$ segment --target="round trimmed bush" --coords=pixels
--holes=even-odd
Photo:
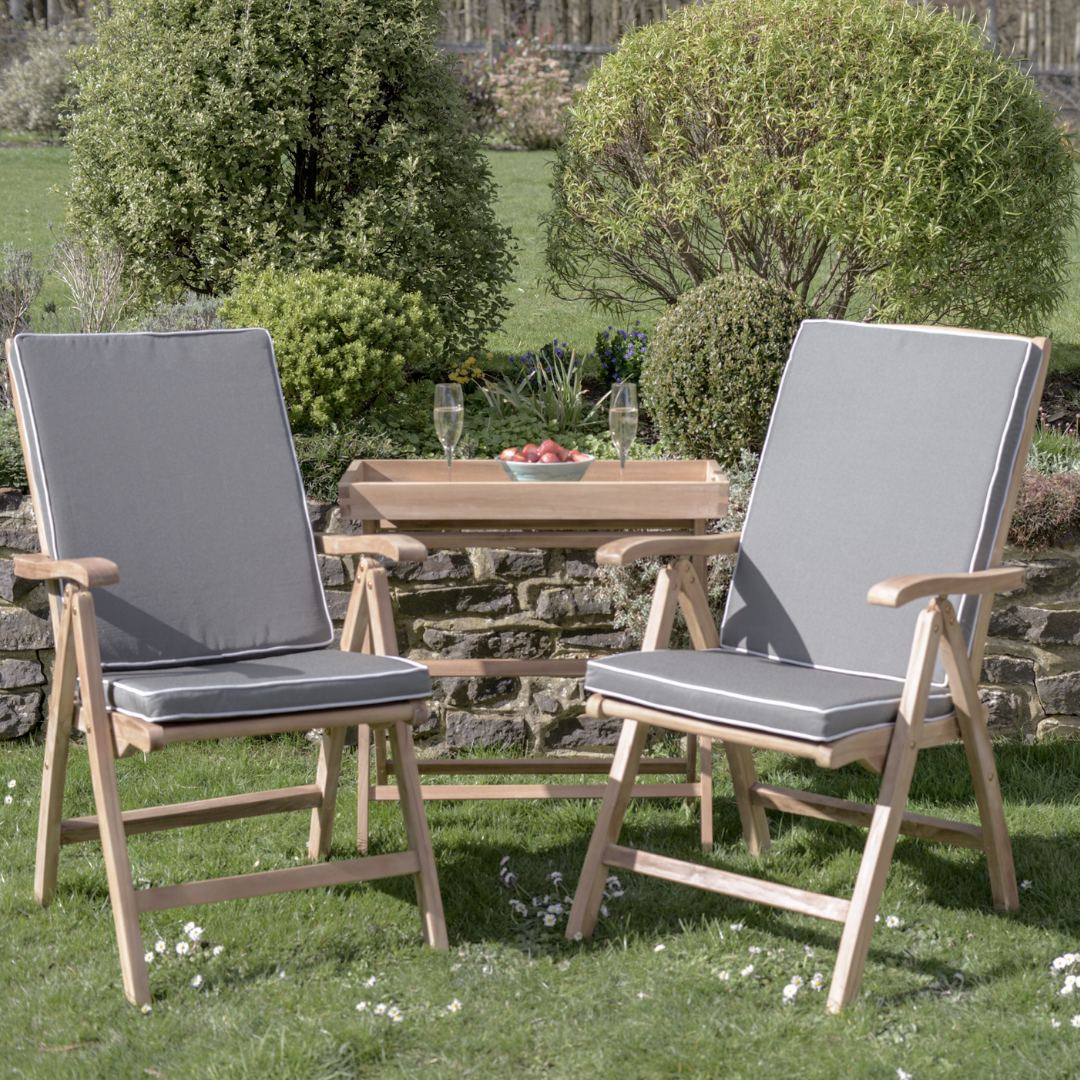
[[[403,386],[405,367],[423,367],[430,357],[443,351],[443,331],[436,314],[417,293],[405,293],[399,285],[371,275],[357,277],[338,271],[303,271],[296,273],[271,270],[242,278],[236,293],[223,303],[218,314],[230,327],[261,326],[270,332],[291,424],[300,428],[322,428],[355,420],[379,393]]]
[[[950,12],[896,0],[724,0],[685,7],[670,19],[626,35],[576,99],[554,167],[553,206],[546,219],[548,265],[558,292],[615,307],[673,302],[685,290],[730,270],[746,270],[791,289],[822,315],[908,322],[946,322],[1000,330],[1038,329],[1063,297],[1068,275],[1067,237],[1073,226],[1077,181],[1070,144],[1035,83]]]
[[[686,458],[714,458],[730,468],[738,464],[744,451],[760,453],[784,366],[801,321],[813,313],[792,291],[752,275],[727,273],[683,294],[656,325],[642,377],[642,396],[665,446]]]

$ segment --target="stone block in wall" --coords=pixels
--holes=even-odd
[[[20,578],[15,575],[13,559],[0,559],[0,598],[12,602],[20,600],[33,590],[37,584],[36,581]]]
[[[437,679],[436,684],[440,689],[448,705],[459,708],[491,706],[515,698],[519,691],[519,680],[512,677],[470,678],[461,677]]]
[[[1035,660],[999,655],[985,655],[980,681],[998,684],[1017,683],[1035,683]]]
[[[1080,716],[1080,671],[1071,671],[1060,674],[1036,678],[1036,688],[1044,710],[1048,715],[1059,714]]]
[[[990,634],[999,637],[1023,639],[1040,645],[1080,644],[1080,610],[1072,608],[1047,608],[1011,605],[993,612],[990,623]]]
[[[307,500],[307,512],[313,531],[318,532],[328,532],[332,526],[335,511],[337,507],[336,503]]]
[[[540,591],[535,602],[535,614],[538,619],[555,620],[586,615],[611,615],[612,603],[603,601],[596,597],[593,590],[587,587],[559,587],[545,588]]]
[[[1047,717],[1038,724],[1036,731],[1036,738],[1040,740],[1054,738],[1069,738],[1073,739],[1080,738],[1080,718],[1072,717]]]
[[[428,558],[422,562],[394,562],[386,561],[388,576],[397,581],[434,582],[434,581],[467,579],[473,577],[473,566],[466,552],[437,551],[430,554]]]
[[[345,565],[341,557],[322,554],[317,556],[322,583],[325,588],[345,585],[347,579]]]
[[[988,728],[994,735],[1018,735],[1022,733],[1025,725],[1032,719],[1032,711],[1030,701],[1023,692],[980,687],[979,696],[988,713]]]
[[[524,745],[527,730],[523,721],[511,718],[491,717],[480,717],[468,712],[449,712],[446,718],[445,742],[448,747],[464,749],[475,747],[488,747],[514,745]]]
[[[547,654],[549,642],[547,635],[539,632],[520,631],[482,632],[458,632],[429,627],[422,632],[423,645],[440,658],[449,659],[478,658],[537,658]]]
[[[544,747],[549,750],[566,750],[615,745],[618,740],[622,724],[622,720],[609,718],[595,719],[583,715],[579,717],[567,717],[558,721],[544,732]]]
[[[547,553],[540,550],[506,550],[500,549],[486,550],[477,551],[481,564],[491,573],[498,576],[516,578],[545,575],[547,569]]]
[[[39,725],[42,699],[42,693],[37,690],[23,693],[0,693],[0,740],[7,740],[22,737]]]
[[[36,527],[0,521],[0,547],[11,549],[22,552],[36,552],[40,550],[40,546]]]
[[[45,682],[45,675],[41,664],[37,659],[15,658],[0,659],[0,689],[12,689],[40,685]]]
[[[402,617],[409,618],[455,614],[497,614],[513,611],[515,606],[513,594],[507,586],[496,584],[446,588],[409,592],[398,592],[397,607]]]
[[[561,647],[565,649],[584,650],[626,651],[633,648],[633,639],[628,631],[616,631],[595,633],[579,632],[563,635],[560,640]]]
[[[51,648],[53,644],[51,623],[47,611],[39,613],[25,608],[10,608],[0,608],[0,651],[4,652]]]
[[[1074,592],[1080,577],[1080,567],[1074,559],[1066,557],[1027,560],[1021,559],[1008,559],[1009,565],[1022,565],[1026,572],[1025,588],[1004,595],[1018,596],[1022,594],[1031,595],[1050,595],[1059,596],[1067,592]]]
[[[331,619],[337,622],[345,619],[351,594],[350,590],[325,589],[325,596]]]
[[[600,576],[601,571],[596,562],[594,555],[567,551],[565,562],[565,571],[568,577],[582,579],[592,579]]]

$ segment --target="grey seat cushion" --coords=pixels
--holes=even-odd
[[[904,683],[892,679],[843,674],[721,649],[700,651],[666,650],[622,654],[587,663],[586,690],[678,714],[820,742],[894,723]],[[932,691],[926,717],[943,717],[953,710],[948,691]]]
[[[117,563],[121,582],[93,593],[104,669],[196,664],[211,659],[239,659],[329,645],[332,637],[303,490],[277,374],[272,343],[265,329],[161,334],[18,335],[10,360],[25,425],[45,547],[56,558],[101,556]]]
[[[106,701],[112,709],[150,721],[206,720],[368,705],[427,697],[432,689],[427,667],[411,660],[331,650],[315,650],[247,660],[148,670],[112,671],[105,674]]]

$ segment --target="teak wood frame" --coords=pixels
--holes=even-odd
[[[629,462],[624,482],[617,462],[594,462],[581,483],[513,484],[495,461],[462,461],[454,464],[452,482],[440,461],[394,461],[358,460],[351,463],[338,488],[342,517],[361,521],[364,537],[402,535],[379,531],[401,528],[432,549],[494,548],[594,550],[604,543],[641,537],[643,529],[687,530],[649,534],[648,542],[667,553],[673,540],[685,545],[705,540],[706,520],[721,517],[726,507],[727,480],[714,461]],[[679,783],[636,783],[633,797],[677,797],[701,801],[701,844],[707,849],[713,845],[711,740],[689,735],[686,755],[641,762],[640,773],[679,776]],[[608,774],[613,759],[607,755],[589,759],[546,756],[511,759],[429,759],[418,762],[421,776],[543,776]],[[467,783],[422,785],[424,800],[602,798],[604,785],[561,783]],[[520,675],[583,678],[587,660],[466,659],[425,661],[433,677]],[[359,844],[366,851],[369,803],[397,799],[399,789],[388,781],[389,761],[384,734],[359,729],[359,759],[362,763],[374,749],[375,784],[367,783],[361,766],[358,792]],[[386,607],[370,604],[371,619],[378,629],[376,649],[395,641],[393,615],[387,598]],[[703,574],[706,548],[689,552]]]
[[[138,917],[143,912],[412,874],[426,943],[441,951],[449,948],[446,926],[414,753],[411,726],[427,719],[427,707],[422,700],[348,708],[202,722],[158,724],[110,710],[105,699],[92,588],[119,582],[118,566],[104,558],[53,560],[46,554],[15,556],[17,575],[47,582],[56,646],[56,658],[48,714],[34,878],[34,898],[45,907],[56,892],[60,848],[68,844],[101,840],[120,958],[125,996],[135,1005],[150,1005],[151,996]],[[391,740],[407,839],[406,851],[376,856],[136,890],[132,878],[126,836],[199,824],[311,809],[307,857],[318,861],[328,856],[346,728],[359,725],[362,731],[378,730]],[[323,730],[315,783],[304,786],[125,811],[121,809],[114,761],[139,751],[150,753],[177,743],[315,729]],[[366,557],[355,583],[341,643],[342,650],[360,651],[366,634],[379,651],[381,628],[366,617],[370,608],[389,605],[385,569]],[[85,732],[97,814],[64,820],[63,799],[72,726]],[[401,560],[423,560],[427,553],[423,545],[407,537],[316,537],[317,550],[329,553],[379,554]],[[18,395],[14,396],[24,454],[29,461]],[[38,509],[39,537],[43,551],[47,546]],[[40,507],[32,476],[29,480],[35,507]]]
[[[868,592],[869,603],[896,608],[918,598],[932,598],[917,620],[896,723],[821,744],[688,717],[595,694],[587,702],[591,717],[625,717],[607,788],[580,877],[566,931],[567,938],[593,933],[609,867],[627,870],[842,923],[844,927],[827,1001],[828,1011],[837,1012],[857,998],[873,929],[897,838],[902,834],[985,851],[993,902],[999,910],[1018,910],[1019,898],[1002,797],[983,705],[976,692],[993,604],[982,603],[969,652],[948,595],[996,593],[1021,587],[1025,571],[1000,565],[1047,370],[1050,343],[1036,337],[1043,359],[988,570],[947,575],[913,575],[881,581]],[[757,856],[771,846],[765,808],[869,828],[852,898],[843,899],[622,846],[617,843],[651,725],[723,742],[745,839],[750,852]],[[980,826],[907,813],[904,809],[919,750],[958,740],[963,742],[979,810]],[[883,776],[878,801],[874,806],[759,783],[751,754],[751,747],[787,752],[832,769],[857,760]],[[645,650],[669,642],[676,607],[682,608],[695,649],[717,648],[720,642],[698,574],[684,557],[661,572],[655,590]],[[732,554],[738,549],[739,533],[671,543],[638,538],[611,543],[598,551],[598,562],[617,566],[649,555]],[[925,712],[937,655],[941,654],[955,710],[949,717],[927,721]]]

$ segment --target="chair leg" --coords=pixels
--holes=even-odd
[[[947,601],[939,601],[943,619],[942,657],[947,673],[978,806],[994,905],[1001,910],[1019,910],[1019,900],[1015,869],[996,764],[986,724],[985,710],[979,699],[964,640],[951,604]]]
[[[572,940],[579,932],[588,938],[593,933],[606,882],[603,860],[605,846],[617,840],[625,817],[650,725],[625,718],[610,772],[607,786],[579,880],[566,931],[567,938]]]
[[[334,727],[323,730],[316,782],[322,794],[322,802],[312,810],[308,849],[308,859],[317,860],[328,856],[331,846],[333,825],[342,756],[346,732],[345,727]]]
[[[701,794],[700,799],[701,831],[701,843],[703,851],[710,851],[714,844],[713,818],[712,765],[712,739],[701,737],[699,746]]]
[[[56,890],[62,814],[67,762],[74,709],[74,696],[76,681],[76,660],[72,631],[72,598],[74,590],[69,587],[62,610],[49,712],[42,780],[34,884],[34,898],[43,907],[49,904]]]
[[[357,847],[365,855],[369,849],[370,805],[370,768],[371,746],[371,727],[362,723],[358,728],[357,758],[358,778],[357,828]]]
[[[767,818],[763,807],[751,803],[750,790],[757,781],[756,770],[750,748],[742,744],[724,743],[724,748],[734,789],[736,802],[747,847],[751,855],[757,856],[769,850],[771,845]]]
[[[421,867],[414,877],[425,942],[440,951],[448,951],[449,945],[430,833],[425,813],[413,745],[411,728],[403,722],[396,722],[389,730],[394,766],[400,791],[400,799],[410,850],[416,850]]]
[[[941,615],[933,603],[918,617],[905,684],[887,759],[878,801],[875,808],[841,940],[827,1003],[829,1011],[836,1012],[854,1000],[860,987],[876,915],[878,911],[900,826],[918,752],[917,746],[925,714],[930,682],[941,637],[942,623]]]
[[[125,833],[119,800],[115,766],[115,746],[105,703],[92,597],[81,590],[73,598],[74,636],[82,689],[82,705],[87,721],[87,740],[99,827],[120,958],[125,995],[135,1005],[150,1004],[151,998]]]

